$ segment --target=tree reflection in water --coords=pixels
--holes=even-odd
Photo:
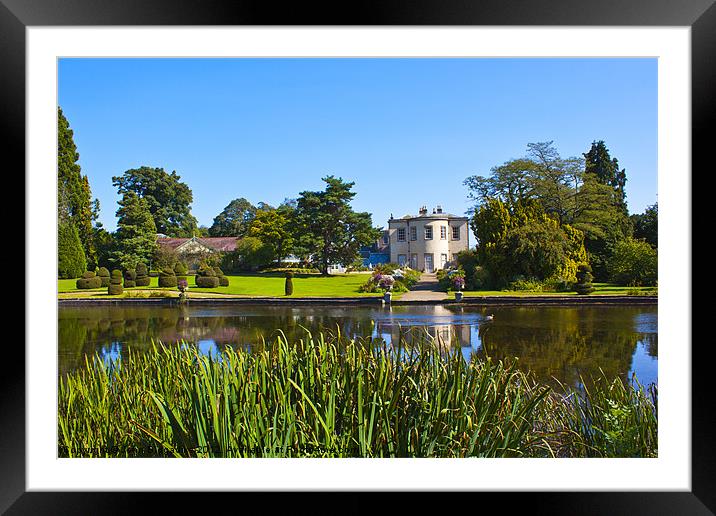
[[[626,380],[632,370],[642,382],[656,381],[657,339],[657,307],[640,306],[624,307],[478,307],[451,305],[364,307],[297,307],[263,306],[208,307],[187,305],[176,307],[59,307],[59,374],[63,375],[83,364],[85,355],[98,353],[107,360],[126,359],[126,352],[140,352],[151,348],[152,341],[174,344],[184,341],[204,352],[216,353],[227,346],[258,352],[281,331],[292,341],[302,338],[306,332],[329,331],[351,337],[372,337],[375,343],[393,344],[403,338],[408,347],[426,333],[436,338],[444,349],[459,349],[468,361],[474,353],[478,359],[518,357],[520,368],[533,371],[538,379],[549,382],[553,377],[564,383],[577,386],[580,375],[588,376],[603,371],[610,378],[618,376]],[[487,314],[494,314],[494,320],[487,320]]]

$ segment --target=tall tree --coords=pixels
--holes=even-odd
[[[87,268],[87,263],[77,229],[69,220],[60,220],[58,226],[58,278],[76,278],[81,276]]]
[[[258,209],[245,198],[239,198],[233,200],[225,207],[221,213],[214,218],[213,223],[209,230],[210,236],[233,236],[239,238],[246,236],[251,222],[255,216]]]
[[[113,265],[126,269],[134,269],[138,263],[150,264],[157,248],[156,235],[156,227],[146,199],[140,197],[134,192],[130,190],[125,192],[123,197],[119,202],[117,229],[115,233],[115,247],[112,256]]]
[[[248,232],[248,236],[260,238],[261,241],[270,246],[272,253],[272,258],[279,263],[292,251],[294,239],[292,226],[294,211],[288,206],[282,205],[277,209],[267,209],[259,210],[252,221]]]
[[[618,159],[611,157],[609,151],[604,141],[600,140],[593,142],[589,151],[584,154],[585,160],[585,173],[593,175],[601,183],[612,187],[615,193],[614,203],[624,215],[628,215],[625,186],[627,181],[625,169],[619,169]]]
[[[542,206],[545,212],[555,218],[561,223],[569,223],[573,220],[575,205],[575,194],[582,182],[583,159],[574,157],[562,158],[551,141],[528,144],[526,157],[511,160],[500,166],[492,167],[489,177],[477,176],[468,177],[464,182],[468,189],[468,196],[476,201],[478,208],[490,199],[498,199],[510,205],[530,199],[537,200]]]
[[[112,181],[121,196],[131,191],[145,200],[153,219],[157,232],[172,237],[192,237],[198,225],[196,218],[191,214],[192,192],[186,183],[180,181],[181,177],[174,171],[168,173],[162,168],[157,168],[142,166],[141,168],[126,170],[122,176],[113,176]]]
[[[321,179],[326,183],[325,191],[302,191],[297,201],[296,217],[300,243],[313,258],[323,274],[328,274],[329,265],[338,263],[351,264],[359,255],[360,247],[374,242],[380,236],[380,229],[372,227],[371,214],[366,212],[354,212],[349,203],[356,195],[351,190],[355,183],[344,181],[331,175]]]
[[[478,240],[477,253],[478,263],[488,271],[494,287],[503,288],[519,276],[541,280],[558,277],[567,281],[574,281],[577,265],[587,259],[583,243],[583,234],[578,230],[568,225],[560,225],[557,220],[546,214],[540,204],[534,200],[523,200],[510,205],[495,198],[488,200],[475,211],[471,221],[471,226]]]
[[[636,239],[640,239],[644,240],[654,248],[658,248],[658,202],[653,205],[648,207],[643,214],[636,214],[631,216],[634,232],[633,237]]]
[[[74,140],[74,134],[61,108],[58,107],[58,220],[63,221],[68,221],[75,226],[81,242],[83,251],[90,268],[94,269],[97,262],[97,256],[93,238],[93,221],[97,218],[98,201],[92,201],[89,183],[87,176],[83,176],[78,162],[79,156]]]

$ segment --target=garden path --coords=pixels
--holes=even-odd
[[[402,301],[432,301],[447,299],[447,293],[441,290],[435,273],[422,273],[420,279],[412,290],[402,295],[400,299]]]

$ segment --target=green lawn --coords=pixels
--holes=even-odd
[[[365,282],[371,274],[360,274],[335,275],[325,276],[309,274],[303,275],[296,275],[293,279],[294,293],[291,297],[351,297],[358,296],[363,297],[380,296],[380,294],[358,292],[358,288]],[[240,275],[228,275],[229,287],[201,288],[194,286],[194,277],[189,277],[189,294],[204,293],[258,297],[285,297],[284,292],[285,278],[283,274],[244,274]],[[107,292],[106,288],[87,290],[78,290],[75,285],[76,280],[62,280],[58,281],[58,292],[67,294],[74,293],[99,297]],[[158,289],[158,278],[152,276],[150,286],[133,288],[125,290],[153,290],[176,291],[176,289],[168,288]]]
[[[606,283],[594,283],[595,290],[591,295],[634,295],[634,292],[638,292],[644,295],[657,295],[658,291],[656,287],[634,287],[622,286]],[[493,291],[486,290],[482,291],[463,291],[465,297],[480,296],[522,296],[526,297],[535,296],[566,296],[577,295],[577,292],[544,292],[522,291]],[[449,297],[454,299],[454,292],[449,292]]]

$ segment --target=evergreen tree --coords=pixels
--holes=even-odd
[[[82,175],[80,165],[78,164],[79,154],[73,139],[73,132],[61,109],[58,106],[58,220],[63,221],[69,219],[76,228],[89,266],[93,269],[97,264],[97,255],[94,243],[93,222],[97,218],[98,201],[92,201],[88,177]]]
[[[119,202],[120,207],[117,212],[118,221],[114,239],[115,245],[112,255],[112,261],[115,266],[126,270],[135,268],[138,263],[149,263],[156,250],[156,227],[146,199],[140,197],[132,191],[127,191]]]
[[[78,278],[84,273],[87,267],[86,260],[80,239],[76,227],[69,220],[61,221],[58,225],[58,278]]]
[[[618,160],[615,158],[611,158],[609,151],[603,140],[593,142],[589,151],[584,154],[585,160],[585,173],[593,175],[601,183],[612,187],[615,193],[614,202],[618,209],[622,212],[625,217],[628,216],[625,187],[627,179],[625,169],[619,169]]]
[[[322,179],[327,185],[325,190],[316,192],[308,191],[301,192],[297,203],[296,222],[301,247],[306,249],[318,265],[323,274],[328,274],[329,265],[338,263],[347,264],[353,263],[359,255],[360,247],[374,242],[380,235],[380,230],[372,227],[371,214],[366,212],[353,212],[349,202],[356,196],[351,190],[354,184],[345,182],[340,178],[328,176]]]

